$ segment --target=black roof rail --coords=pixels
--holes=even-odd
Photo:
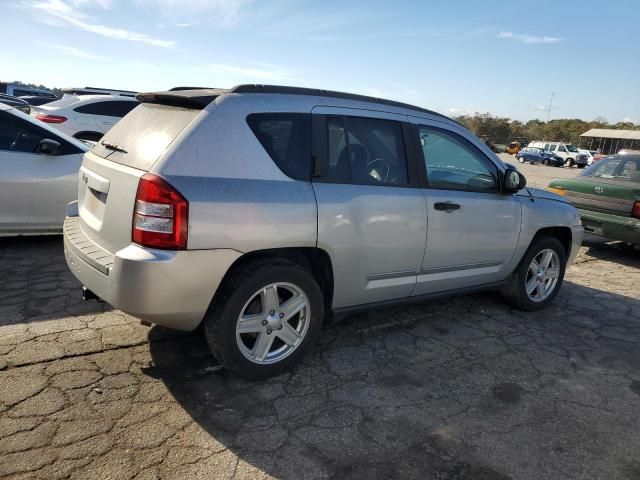
[[[168,91],[139,93],[135,96],[137,100],[144,103],[159,103],[190,108],[204,108],[217,97],[229,93],[249,94],[258,93],[286,94],[316,96],[366,102],[406,109],[439,117],[457,123],[455,120],[437,112],[401,102],[362,95],[328,90],[298,87],[251,84],[245,84],[233,87],[229,89],[211,88],[198,89],[194,88],[175,87]]]
[[[322,89],[271,85],[253,84],[242,84],[229,89],[229,93],[268,93],[317,96],[374,103],[383,105],[412,110],[444,118],[448,120],[455,121],[443,114],[417,106],[401,102],[363,95]]]

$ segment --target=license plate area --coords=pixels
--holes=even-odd
[[[583,225],[584,231],[593,234],[599,235],[603,235],[603,225],[602,223],[589,220],[583,220]]]

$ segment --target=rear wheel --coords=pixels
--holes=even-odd
[[[323,313],[323,303],[321,290],[312,275],[305,268],[288,261],[276,259],[246,265],[230,275],[214,301],[204,320],[205,335],[212,352],[226,368],[240,376],[251,379],[263,379],[286,371],[298,362],[311,348],[319,336]]]
[[[556,238],[542,235],[537,237],[527,251],[513,275],[509,285],[504,289],[503,293],[507,301],[516,308],[528,311],[538,310],[546,307],[555,297],[563,281],[566,265],[566,254],[562,245]]]

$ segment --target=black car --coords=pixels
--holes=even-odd
[[[28,114],[30,113],[30,107],[28,103],[20,98],[9,95],[4,94],[0,94],[0,103],[6,104],[11,106]]]
[[[42,105],[58,100],[58,97],[37,96],[21,96],[16,98],[23,100],[32,106],[38,106]]]

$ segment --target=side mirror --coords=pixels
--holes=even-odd
[[[49,155],[54,155],[58,154],[59,148],[60,150],[61,144],[57,141],[50,139],[46,138],[41,140],[38,145],[36,149],[37,152]]]
[[[508,168],[504,173],[502,179],[502,191],[506,193],[514,193],[519,191],[523,189],[526,185],[526,178],[521,173],[514,169]]]

